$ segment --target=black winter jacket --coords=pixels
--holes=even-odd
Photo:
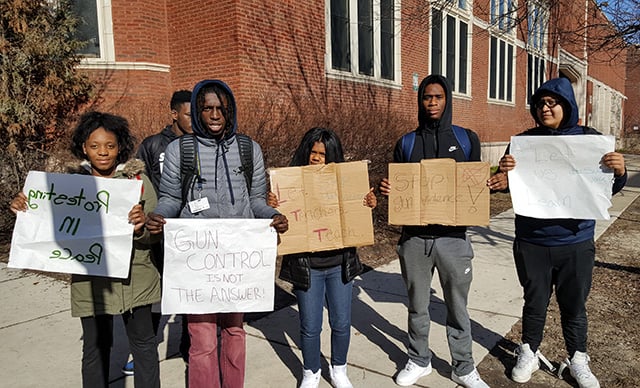
[[[297,254],[285,255],[282,262],[279,278],[283,280],[291,283],[296,287],[305,291],[309,289],[311,284],[310,272],[311,268],[310,259],[313,253],[306,252]],[[342,279],[345,284],[351,281],[363,271],[363,266],[357,254],[356,248],[349,247],[333,251],[336,255],[342,252]]]
[[[159,192],[160,179],[164,160],[164,155],[167,145],[178,137],[173,131],[171,125],[167,125],[160,133],[145,138],[138,148],[137,157],[145,162],[147,176],[150,178],[156,192]]]

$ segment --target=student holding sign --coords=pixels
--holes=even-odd
[[[527,217],[516,214],[515,223],[514,257],[519,280],[524,290],[524,303],[522,321],[522,343],[519,348],[517,362],[512,371],[512,380],[522,383],[529,381],[533,372],[539,369],[539,360],[545,360],[538,350],[542,340],[549,300],[554,287],[561,315],[561,324],[568,357],[561,365],[560,375],[566,366],[580,387],[600,387],[599,382],[590,370],[587,352],[587,325],[586,302],[591,286],[595,255],[594,233],[596,221],[588,219],[546,219]],[[556,78],[546,82],[531,96],[530,111],[537,126],[519,134],[525,136],[599,135],[595,129],[578,125],[578,109],[571,83],[566,78]],[[613,171],[614,179],[612,190],[614,194],[620,191],[626,183],[627,176],[623,154],[611,151],[602,157],[600,164]],[[507,148],[506,154],[500,160],[500,175],[517,168],[516,161]],[[508,189],[508,180],[503,182],[498,189]]]
[[[347,364],[347,356],[350,340],[352,287],[354,278],[361,273],[362,267],[354,246],[335,250],[290,254],[283,257],[280,278],[293,284],[299,307],[300,331],[300,339],[303,358],[303,379],[299,388],[317,388],[321,378],[320,346],[320,335],[322,328],[323,305],[326,299],[331,329],[331,359],[330,374],[332,386],[340,388],[352,388],[346,372]],[[338,136],[330,129],[315,127],[306,132],[294,154],[290,166],[320,165],[344,162],[343,149]],[[374,209],[377,201],[372,188],[363,199],[363,205]],[[278,200],[274,193],[269,192],[268,204],[277,208]]]
[[[83,388],[109,387],[110,354],[113,340],[113,315],[122,315],[129,342],[129,346],[139,368],[134,378],[135,387],[160,387],[159,367],[156,337],[152,324],[151,305],[160,301],[160,284],[158,272],[152,263],[150,253],[151,237],[144,227],[147,213],[156,206],[156,195],[151,182],[144,173],[145,166],[140,160],[128,160],[133,155],[134,143],[127,122],[124,118],[106,113],[88,112],[81,117],[72,137],[72,154],[85,161],[68,172],[105,178],[142,180],[143,184],[139,202],[128,214],[129,223],[134,226],[133,247],[129,277],[124,279],[79,275],[72,275],[71,292],[71,309],[73,317],[81,317],[83,343],[82,374]],[[21,192],[11,203],[11,208],[14,212],[27,210],[27,197]]]
[[[174,141],[167,146],[161,180],[158,206],[148,218],[146,226],[151,233],[161,234],[167,217],[189,218],[256,218],[273,219],[272,226],[280,233],[286,232],[288,226],[286,217],[266,204],[266,179],[261,148],[257,143],[243,135],[250,145],[251,159],[244,161],[240,134],[236,133],[237,125],[235,99],[230,89],[224,82],[217,80],[203,80],[194,87],[191,101],[192,113],[191,119],[195,143],[191,151],[195,151],[195,169],[191,175],[182,174],[181,153],[183,145],[182,141]],[[246,350],[246,333],[243,327],[243,312],[230,313],[188,314],[188,327],[190,338],[188,382],[189,388],[214,387],[240,387],[244,385]],[[221,341],[218,347],[218,328],[221,333]],[[191,135],[184,135],[179,139],[184,139]]]
[[[172,124],[167,126],[160,132],[145,138],[138,147],[137,157],[145,162],[146,171],[153,184],[154,188],[158,193],[165,154],[165,150],[168,144],[183,135],[192,133],[191,126],[191,91],[185,90],[180,90],[173,93],[170,102]],[[190,346],[186,316],[182,314],[182,330],[179,349],[184,360],[188,362],[188,350]],[[161,276],[163,271],[164,254],[162,240],[152,246],[152,257]],[[132,359],[122,369],[123,373],[131,376],[134,372],[134,364]],[[158,332],[161,314],[154,311],[153,315],[155,331]]]
[[[408,331],[409,342],[408,361],[395,380],[398,385],[407,386],[415,384],[419,378],[432,372],[431,360],[432,354],[429,348],[429,332],[430,324],[429,307],[433,271],[437,268],[443,290],[447,313],[446,324],[447,338],[452,358],[452,380],[465,387],[482,388],[487,387],[475,368],[472,356],[472,341],[470,320],[467,309],[467,301],[472,278],[472,265],[473,251],[464,226],[450,226],[430,224],[423,226],[403,226],[398,248],[402,274],[407,287],[409,302]],[[480,141],[473,131],[452,125],[452,95],[449,81],[441,75],[431,75],[423,79],[418,90],[418,129],[402,137],[396,144],[394,152],[394,163],[410,163],[433,158],[451,158],[458,162],[480,161]],[[390,180],[384,177],[379,188],[383,195],[389,195],[391,188]],[[487,185],[492,189],[501,176],[490,179]]]

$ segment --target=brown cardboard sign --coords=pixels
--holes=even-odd
[[[490,173],[490,165],[486,162],[465,162],[457,163],[452,159],[424,159],[419,163],[389,163],[389,180],[391,184],[391,191],[389,197],[389,224],[396,225],[425,225],[430,224],[453,225],[489,225],[489,188],[485,185]]]
[[[284,254],[330,250],[350,246],[359,246],[370,245],[374,243],[371,209],[363,204],[363,200],[369,189],[368,165],[365,160],[355,162],[337,163],[270,169],[271,190],[277,195],[279,203],[278,210],[288,218],[289,228],[287,232],[281,235],[281,242],[278,246],[278,254]]]

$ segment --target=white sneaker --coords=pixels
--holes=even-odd
[[[317,388],[319,385],[320,380],[321,376],[321,369],[314,373],[310,370],[304,369],[303,372],[303,378],[299,388]]]
[[[397,385],[404,386],[408,386],[412,385],[416,383],[418,379],[431,373],[433,369],[430,362],[426,367],[422,367],[416,364],[411,360],[409,359],[405,366],[403,370],[400,371],[396,377],[395,381]]]
[[[599,382],[590,369],[588,364],[590,360],[589,356],[585,352],[576,351],[572,359],[564,361],[569,365],[570,375],[577,381],[579,388],[600,388]]]
[[[516,364],[512,370],[511,376],[514,381],[518,383],[525,383],[529,381],[533,373],[539,369],[539,363],[538,352],[534,353],[530,348],[530,345],[525,343],[521,345],[516,351],[518,355]]]
[[[346,372],[347,368],[347,364],[339,366],[330,366],[330,377],[332,386],[336,388],[353,388],[353,387],[348,377]]]
[[[457,376],[452,370],[451,377],[452,381],[467,388],[490,388],[481,378],[475,367],[474,370],[468,374],[463,376]]]

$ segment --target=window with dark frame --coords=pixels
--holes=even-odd
[[[331,0],[331,36],[332,68],[338,70],[351,71],[349,17],[349,0]]]
[[[395,22],[394,13],[394,0],[380,0],[381,14],[380,28],[381,34],[381,77],[385,79],[393,80],[395,75],[394,56],[394,26]]]
[[[467,66],[468,55],[467,53],[468,47],[468,24],[454,15],[443,15],[443,11],[433,9],[431,18],[432,22],[431,27],[431,74],[443,74],[450,80],[455,92],[466,94],[467,90],[468,64]]]
[[[330,69],[339,72],[344,72],[351,76],[395,81],[397,76],[396,71],[396,35],[395,10],[396,0],[328,0],[330,15],[330,24],[327,28],[330,32]]]
[[[77,28],[74,34],[74,38],[86,44],[77,53],[83,56],[93,58],[99,58],[101,54],[100,49],[100,39],[98,19],[97,9],[97,5],[96,1],[85,1],[75,0],[71,2],[71,7],[72,11],[79,21]]]

